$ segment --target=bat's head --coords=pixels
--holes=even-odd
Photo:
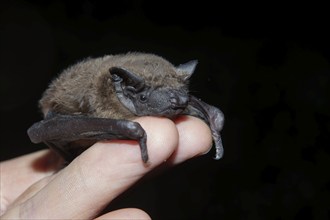
[[[150,61],[145,59],[130,60],[129,65],[124,65],[120,67],[111,67],[109,71],[111,75],[115,91],[120,102],[135,115],[140,116],[152,115],[155,116],[163,116],[171,118],[179,114],[187,107],[189,99],[188,90],[187,86],[189,77],[192,75],[197,64],[197,61],[191,61],[185,64],[180,65],[176,67],[160,57],[151,57],[155,60]]]

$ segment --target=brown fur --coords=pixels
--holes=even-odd
[[[44,94],[40,102],[40,106],[45,116],[50,110],[57,113],[69,115],[78,114],[95,117],[119,119],[131,119],[135,117],[132,113],[123,106],[118,99],[114,91],[109,70],[112,66],[121,67],[133,72],[145,79],[146,84],[155,87],[157,86],[170,87],[174,89],[178,89],[186,86],[184,81],[177,75],[180,74],[174,66],[166,60],[156,55],[141,53],[126,53],[128,54],[106,56],[99,58],[88,58],[70,67],[62,72],[57,79],[54,80]]]

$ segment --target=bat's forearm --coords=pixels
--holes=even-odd
[[[60,148],[55,150],[58,152],[64,152],[60,155],[65,155],[69,151],[73,151],[69,147],[68,143],[80,140],[94,140],[95,142],[99,140],[124,139],[136,140],[140,143],[142,158],[145,163],[148,159],[148,156],[146,144],[146,133],[139,123],[127,120],[122,120],[99,118],[94,118],[83,116],[57,115],[56,116],[37,122],[28,129],[28,134],[32,142],[37,143],[43,142],[48,144],[51,148]]]

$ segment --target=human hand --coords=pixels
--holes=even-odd
[[[206,152],[210,149],[212,141],[211,132],[207,125],[199,119],[189,116],[182,116],[173,122],[167,118],[144,117],[136,119],[147,132],[147,143],[150,161],[148,165],[144,164],[141,159],[140,149],[137,142],[122,140],[103,141],[95,144],[84,152],[66,167],[58,171],[61,161],[48,150],[43,150],[0,163],[1,173],[1,219],[92,219],[100,213],[105,206],[151,170],[163,163],[174,165]],[[140,209],[128,208],[110,212],[98,217],[97,219],[150,219],[149,215]]]

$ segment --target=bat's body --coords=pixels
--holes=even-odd
[[[148,159],[146,140],[146,133],[139,124],[130,120],[140,116],[152,115],[172,118],[184,114],[196,116],[201,118],[208,123],[211,129],[216,148],[216,159],[222,158],[223,150],[220,134],[223,124],[223,115],[220,110],[201,101],[188,93],[188,80],[197,65],[197,61],[192,61],[176,67],[161,57],[152,54],[136,53],[129,53],[122,55],[106,56],[101,58],[87,59],[68,68],[55,80],[45,92],[40,102],[40,106],[44,114],[44,120],[34,124],[28,131],[30,139],[35,143],[44,142],[57,152],[69,162],[98,140],[111,139],[127,139],[136,140],[140,143],[142,158],[145,163]]]

